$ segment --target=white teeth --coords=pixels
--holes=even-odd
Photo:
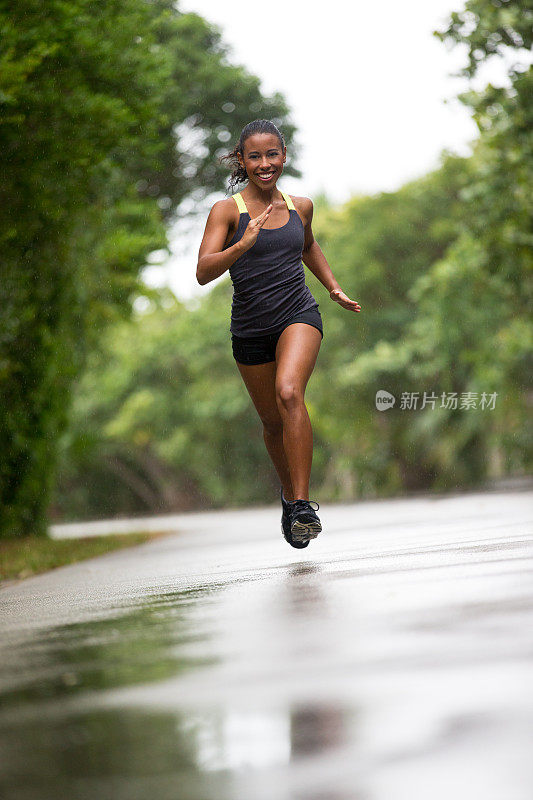
[[[273,176],[274,173],[270,173],[266,175],[260,175],[258,176],[262,179],[268,179]]]

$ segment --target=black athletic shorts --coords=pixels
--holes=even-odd
[[[316,306],[296,315],[289,320],[278,330],[269,334],[247,337],[241,337],[231,333],[233,356],[237,362],[247,365],[256,365],[274,361],[277,342],[284,329],[289,325],[295,322],[303,322],[315,327],[320,331],[323,339],[323,328],[321,314]]]

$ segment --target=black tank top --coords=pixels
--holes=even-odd
[[[314,307],[318,308],[318,304],[305,282],[304,266],[302,260],[304,240],[304,226],[289,195],[281,192],[289,208],[290,220],[283,226],[273,229],[262,228],[254,245],[234,262],[229,271],[233,285],[233,294],[230,331],[237,336],[252,336],[276,332],[295,315]],[[241,239],[250,219],[242,194],[233,195],[240,212],[238,228],[231,240],[223,249],[227,249]]]

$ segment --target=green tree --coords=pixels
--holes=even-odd
[[[313,380],[316,398],[312,415],[317,444],[314,460],[314,470],[323,465],[322,484],[325,496],[346,500],[361,496],[374,496],[431,486],[436,478],[434,465],[426,458],[427,444],[410,435],[416,416],[395,410],[384,413],[376,410],[375,398],[377,390],[386,389],[399,398],[402,392],[420,390],[420,382],[414,381],[408,371],[412,358],[405,342],[410,328],[419,315],[419,304],[411,293],[413,287],[443,256],[459,235],[465,210],[459,195],[470,179],[470,160],[443,153],[441,168],[394,191],[353,199],[339,209],[330,209],[317,219],[316,234],[339,281],[347,293],[361,302],[362,312],[354,316],[326,303],[323,313],[326,334]],[[318,294],[321,288],[317,282],[312,285]]]
[[[149,252],[166,247],[166,225],[182,211],[183,200],[193,192],[196,198],[221,189],[226,172],[216,159],[223,143],[237,136],[243,124],[258,115],[280,120],[290,142],[294,130],[282,96],[263,97],[258,79],[229,62],[219,31],[195,14],[182,14],[172,0],[117,0],[112,4],[101,0],[52,0],[44,6],[37,0],[21,0],[16,4],[0,0],[0,149],[4,157],[0,188],[0,244],[2,248],[2,280],[0,286],[0,446],[3,454],[0,475],[0,535],[11,536],[46,532],[46,508],[54,480],[58,438],[67,424],[70,392],[74,380],[82,371],[89,349],[96,347],[106,325],[119,317],[128,318],[137,293],[149,293],[140,276]]]
[[[461,74],[473,78],[488,58],[506,59],[507,79],[505,87],[486,86],[482,91],[467,91],[459,97],[471,110],[480,132],[468,165],[468,182],[460,188],[461,223],[454,242],[413,285],[406,296],[417,310],[401,341],[388,348],[377,347],[367,360],[374,366],[376,379],[396,374],[408,389],[420,392],[456,392],[460,399],[462,392],[497,393],[494,411],[431,408],[415,413],[407,426],[395,413],[380,418],[388,449],[403,466],[404,485],[445,487],[473,485],[485,478],[527,471],[531,466],[531,437],[528,431],[528,390],[532,364],[533,333],[530,321],[533,229],[533,203],[530,189],[533,177],[533,71],[526,51],[531,51],[533,14],[531,3],[472,0],[462,12],[452,14],[446,31],[435,33],[439,38],[467,46],[467,64]]]
[[[226,506],[230,497],[232,505],[256,502],[267,484],[276,492],[275,474],[265,456],[260,423],[233,361],[229,332],[231,285],[230,280],[217,283],[200,307],[193,311],[169,296],[166,303],[132,320],[112,326],[103,338],[101,350],[90,354],[87,369],[75,392],[70,425],[63,438],[59,489],[55,497],[54,513],[74,518]]]
[[[531,318],[533,247],[533,104],[533,72],[530,55],[533,42],[533,3],[514,0],[470,0],[462,12],[452,14],[446,29],[436,34],[440,39],[465,46],[468,60],[461,74],[471,79],[477,76],[486,60],[497,59],[506,70],[505,86],[497,87],[489,83],[482,91],[467,90],[459,99],[470,109],[480,132],[473,153],[471,181],[460,193],[465,212],[460,236],[443,259],[413,287],[412,296],[421,311],[409,339],[414,367],[412,377],[423,381],[430,377],[459,391],[498,392],[497,406],[491,414],[443,413],[440,417],[429,412],[421,423],[425,430],[425,439],[435,453],[433,463],[441,472],[445,467],[452,483],[474,482],[487,475],[495,477],[509,473],[521,473],[531,468],[531,436],[528,432],[528,390],[532,370],[533,334]]]

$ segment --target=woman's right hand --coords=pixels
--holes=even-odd
[[[244,250],[248,250],[255,244],[260,230],[271,212],[273,205],[271,204],[257,217],[250,220],[240,241]]]

